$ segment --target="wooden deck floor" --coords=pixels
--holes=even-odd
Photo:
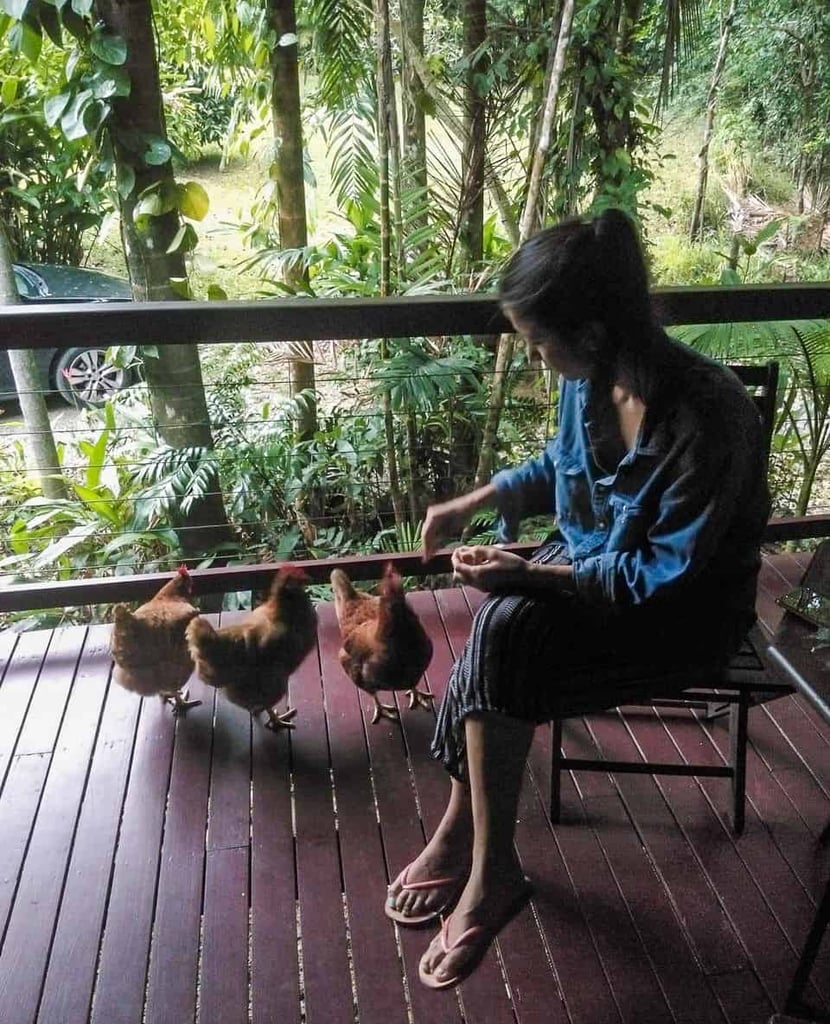
[[[539,728],[522,800],[517,841],[523,865],[538,887],[532,905],[510,924],[479,970],[457,993],[429,993],[417,980],[417,961],[432,932],[395,929],[381,913],[387,880],[417,852],[439,818],[448,788],[443,772],[427,756],[432,716],[403,710],[403,726],[368,724],[367,703],[339,670],[334,609],[320,606],[319,654],[307,659],[292,683],[291,703],[299,709],[293,734],[272,735],[196,680],[191,688],[204,704],[181,719],[110,684],[107,626],[1,636],[0,737],[0,1020],[5,1024],[143,1024],[267,1022],[325,1024],[560,1024],[762,1023],[781,1005],[830,857],[816,842],[830,815],[830,732],[800,698],[788,697],[751,711],[747,830],[737,842],[728,830],[728,783],[718,779],[582,774],[564,785],[563,823],[552,829],[546,816],[549,729]],[[612,756],[706,757],[717,763],[725,754],[725,725],[702,726],[693,715],[637,711],[575,720],[566,727],[566,745],[573,754],[598,742]],[[469,626],[470,607],[461,589],[412,597],[437,644],[428,684],[438,693]],[[764,567],[758,610],[767,626],[776,624],[772,597],[798,578],[800,566],[793,556],[775,556]],[[810,997],[820,1009],[830,1007],[830,950],[824,943]]]

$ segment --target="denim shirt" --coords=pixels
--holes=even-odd
[[[625,454],[618,436],[619,462],[601,466],[599,453],[609,450],[599,433],[589,380],[560,380],[558,432],[539,457],[494,475],[502,540],[514,540],[523,515],[555,514],[556,525],[572,562],[577,595],[590,602],[622,608],[658,601],[705,603],[713,615],[729,614],[753,622],[760,542],[770,509],[760,417],[745,387],[730,370],[687,347],[666,338],[640,432],[632,449]]]

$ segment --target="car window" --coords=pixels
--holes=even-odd
[[[13,266],[15,280],[19,294],[25,298],[37,298],[39,294],[38,279],[33,273],[25,268]]]

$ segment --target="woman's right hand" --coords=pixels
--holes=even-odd
[[[474,508],[470,508],[466,497],[459,497],[443,503],[428,506],[422,530],[422,548],[424,561],[431,558],[444,541],[453,536],[459,535],[470,519]]]

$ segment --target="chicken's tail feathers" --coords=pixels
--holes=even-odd
[[[339,599],[343,600],[353,598],[357,593],[348,576],[342,569],[333,569],[330,575],[330,580],[334,593],[335,599]]]
[[[185,632],[188,648],[193,656],[197,654],[205,642],[210,643],[217,635],[216,631],[209,621],[201,616],[195,616],[188,624]]]
[[[122,603],[119,603],[113,606],[113,623],[118,626],[125,624],[133,619],[133,613],[127,605]]]

